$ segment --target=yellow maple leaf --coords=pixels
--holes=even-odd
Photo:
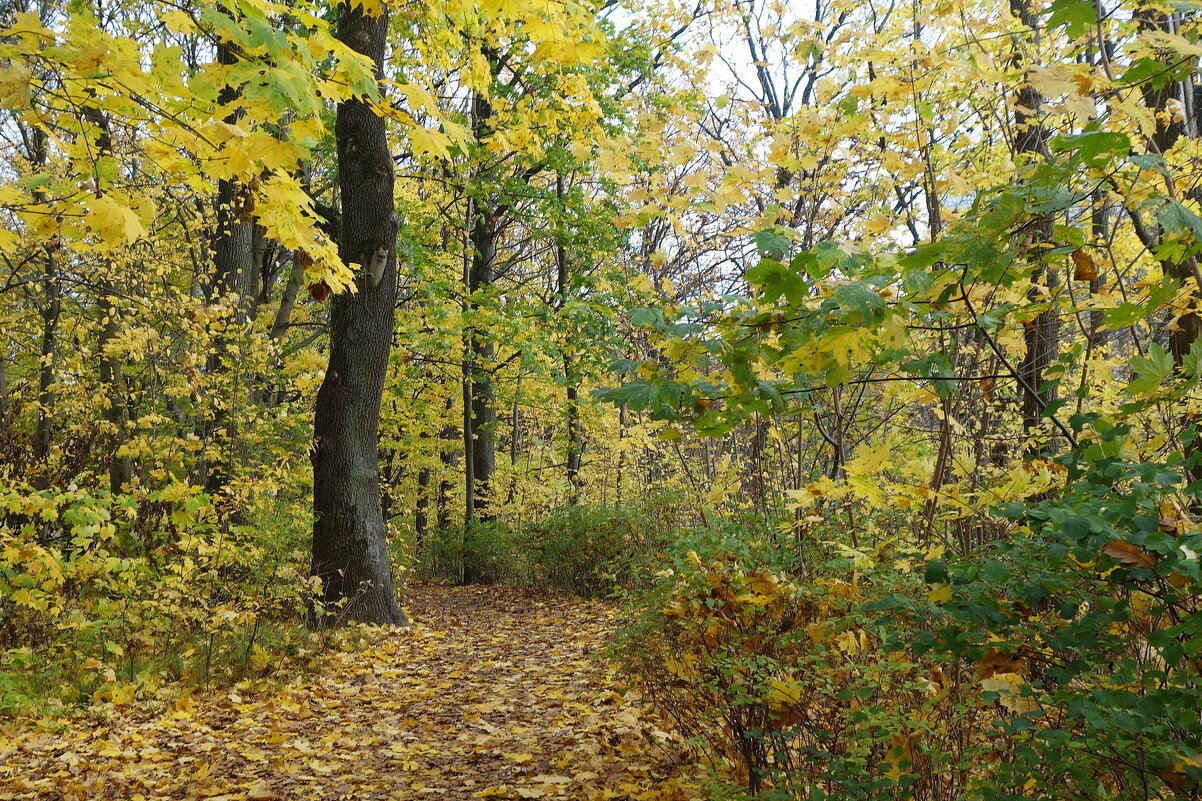
[[[109,250],[132,243],[145,236],[147,232],[141,220],[135,211],[109,196],[101,196],[87,201],[86,205],[89,211],[85,221],[91,231],[101,238],[101,249]]]
[[[449,147],[453,144],[451,138],[439,131],[418,126],[409,130],[409,137],[414,153],[418,155],[424,155],[428,154],[439,158],[446,159],[450,157]]]
[[[370,17],[377,17],[382,15],[385,10],[385,4],[380,0],[353,0],[352,7],[359,7],[363,9],[364,14]]]

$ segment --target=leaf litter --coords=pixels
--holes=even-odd
[[[286,801],[440,799],[568,799],[586,801],[684,801],[697,796],[699,770],[678,739],[634,693],[626,693],[602,656],[616,613],[610,605],[537,594],[516,588],[415,585],[407,598],[414,625],[408,631],[379,629],[378,640],[364,651],[335,654],[320,674],[257,697],[231,692],[196,697],[161,715],[123,706],[106,721],[77,721],[74,728],[56,734],[31,728],[0,732],[0,800],[207,799],[214,801]]]

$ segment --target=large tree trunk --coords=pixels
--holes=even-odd
[[[393,194],[394,172],[384,121],[366,104],[354,98],[338,105],[335,130],[342,207],[340,256],[359,271],[356,292],[336,295],[331,305],[329,365],[316,399],[314,455],[314,519],[312,573],[321,580],[324,612],[316,621],[321,626],[349,620],[403,625],[406,620],[394,594],[380,494],[378,462],[378,433],[380,409],[395,317],[397,224]],[[387,16],[369,17],[360,6],[343,5],[337,30],[340,40],[374,60],[379,75],[382,67],[387,33]]]

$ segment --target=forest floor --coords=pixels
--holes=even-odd
[[[410,589],[407,606],[414,623],[409,631],[389,631],[365,650],[334,654],[319,673],[259,696],[243,691],[194,696],[165,713],[151,714],[132,704],[117,709],[107,720],[79,719],[63,731],[0,728],[0,799],[92,800],[208,799],[212,801],[385,801],[416,799],[580,799],[584,801],[676,801],[697,796],[688,775],[697,776],[673,734],[630,694],[623,695],[602,656],[615,613],[610,606],[506,588],[417,585]]]

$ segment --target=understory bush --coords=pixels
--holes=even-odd
[[[629,587],[647,581],[646,567],[656,553],[663,552],[685,521],[680,497],[664,495],[634,503],[604,506],[574,505],[560,507],[538,520],[518,525],[475,522],[469,526],[433,532],[412,548],[416,553],[416,572],[422,576],[458,582],[466,580],[488,583],[504,583],[543,587],[588,597],[608,596],[616,587]]]
[[[14,484],[0,490],[0,714],[50,713],[78,706],[127,702],[136,697],[148,697],[179,684],[211,686],[264,676],[316,650],[300,614],[309,598],[307,529],[287,522],[300,517],[282,502],[255,510],[259,520],[219,526],[210,497],[194,487],[180,485],[135,496],[73,487],[45,491]]]
[[[1006,536],[969,553],[951,554],[938,547],[918,554],[887,543],[852,558],[836,552],[823,563],[798,559],[795,546],[733,526],[696,534],[658,561],[654,586],[634,595],[634,612],[616,647],[616,655],[651,701],[675,721],[716,768],[718,797],[776,799],[920,799],[924,801],[1050,799],[1117,800],[1199,798],[1202,775],[1202,578],[1198,569],[1202,527],[1193,519],[1202,484],[1185,484],[1185,464],[1128,463],[1092,445],[1064,458],[1071,484],[1056,498],[998,508]]]

